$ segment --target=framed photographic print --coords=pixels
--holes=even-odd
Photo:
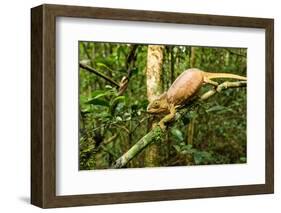
[[[273,193],[274,189],[274,38],[274,23],[272,19],[176,13],[58,5],[42,5],[31,9],[31,115],[31,204],[44,208],[184,199]]]

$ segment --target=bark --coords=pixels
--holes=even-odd
[[[147,83],[147,95],[149,102],[150,102],[155,99],[155,97],[161,94],[161,83],[162,85],[161,79],[163,60],[163,52],[164,46],[158,45],[149,45],[148,47],[147,60],[147,67],[146,71]]]
[[[161,94],[162,90],[162,83],[161,79],[163,60],[163,54],[164,46],[158,45],[149,45],[148,47],[147,58],[147,67],[146,71],[147,83],[147,97],[149,101],[150,102],[154,100],[157,96]],[[159,147],[154,144],[148,148],[146,151],[145,156],[145,165],[148,167],[158,166]],[[154,127],[155,121],[154,119],[151,124],[153,125],[148,128],[150,129]]]

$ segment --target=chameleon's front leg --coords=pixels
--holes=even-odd
[[[162,121],[159,122],[159,126],[160,126],[162,130],[165,130],[166,127],[165,124],[166,123],[170,121],[174,118],[176,113],[176,109],[174,105],[172,105],[169,107],[170,113],[160,120]]]

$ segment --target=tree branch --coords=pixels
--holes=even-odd
[[[109,82],[118,88],[119,88],[119,84],[107,76],[102,73],[99,72],[93,68],[87,65],[82,63],[83,62],[79,62],[79,67],[88,71],[95,74],[100,77]]]
[[[201,100],[205,100],[209,98],[218,92],[222,92],[221,91],[226,89],[229,88],[246,87],[247,83],[247,81],[240,81],[236,82],[223,82],[222,84],[218,85],[216,89],[209,90],[209,91],[203,94],[200,98]]]
[[[148,133],[142,138],[134,145],[123,155],[118,159],[115,162],[112,167],[113,168],[122,168],[126,166],[133,158],[143,150],[150,144],[161,139],[164,133],[161,128],[158,125],[155,127]]]
[[[153,129],[144,136],[137,142],[124,154],[119,158],[118,158],[112,166],[112,168],[122,168],[124,167],[135,157],[143,150],[149,145],[153,143],[153,142],[160,141],[163,137],[165,133],[159,126],[160,125],[156,125]],[[225,82],[221,84],[215,89],[213,89],[205,93],[200,97],[196,100],[191,103],[187,108],[184,108],[179,111],[179,117],[178,117],[172,122],[176,122],[181,116],[189,111],[190,110],[187,109],[191,107],[199,101],[206,100],[214,95],[218,92],[220,92],[226,89],[231,88],[245,87],[248,83],[245,81],[239,81],[237,82]]]

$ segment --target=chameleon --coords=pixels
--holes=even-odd
[[[216,78],[228,78],[242,80],[247,80],[247,78],[245,77],[229,73],[218,73],[206,72],[196,68],[190,68],[179,75],[172,84],[168,90],[156,98],[148,105],[147,110],[148,113],[157,114],[167,114],[159,123],[160,127],[165,130],[165,123],[171,120],[175,117],[176,111],[177,108],[181,107],[187,103],[198,91],[204,84],[208,83],[214,86],[218,86],[217,82],[210,80]]]

